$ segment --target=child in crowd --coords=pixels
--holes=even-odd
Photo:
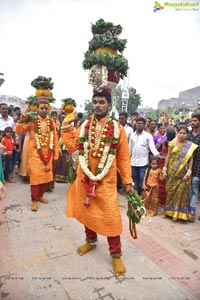
[[[21,149],[20,151],[21,145],[21,136],[15,134],[15,131],[13,135],[14,142],[13,159],[13,168],[16,172],[16,174],[18,174],[18,170],[20,163],[20,155]],[[20,111],[16,111],[17,112],[14,112],[13,118],[14,120],[15,126],[16,128],[16,124],[18,120],[20,120],[21,113]]]
[[[146,211],[147,209],[147,214],[152,217],[153,216],[157,214],[159,201],[159,182],[161,178],[161,170],[159,167],[159,160],[157,157],[153,157],[150,159],[150,163],[145,173],[143,184],[143,188],[142,199],[144,200]]]
[[[6,180],[11,183],[15,183],[15,182],[12,177],[13,172],[13,168],[12,163],[14,146],[13,133],[13,129],[10,127],[6,127],[4,133],[4,135],[1,141],[2,143],[6,148],[6,150],[4,154],[3,155],[3,168],[5,180]]]

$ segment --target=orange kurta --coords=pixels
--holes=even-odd
[[[36,146],[36,141],[33,122],[30,122],[25,124],[25,123],[21,124],[17,123],[16,128],[16,132],[19,136],[28,131],[29,131],[29,150],[28,169],[28,173],[30,177],[30,184],[32,185],[36,185],[40,184],[47,183],[53,180],[52,165],[52,159],[57,160],[59,154],[58,139],[57,135],[56,128],[53,129],[54,141],[54,147],[53,154],[48,164],[50,171],[46,172],[45,164],[44,163],[41,159]],[[47,143],[47,145],[43,147],[42,146],[42,151],[45,157],[49,156],[48,155],[49,147],[49,143]],[[42,122],[46,123],[46,119],[41,118]],[[44,125],[44,130],[46,127],[46,125]]]
[[[24,141],[23,147],[22,149],[22,153],[20,165],[18,175],[21,176],[28,176],[28,169],[27,171],[28,165],[29,148],[29,134],[26,134]]]
[[[105,236],[116,236],[121,234],[122,229],[122,225],[120,211],[118,203],[117,190],[117,168],[118,168],[123,182],[124,184],[132,182],[131,171],[130,156],[127,138],[123,126],[120,125],[120,133],[116,156],[108,173],[98,184],[95,190],[96,197],[92,199],[90,197],[90,206],[87,208],[83,205],[86,195],[85,189],[81,181],[84,177],[84,174],[79,164],[77,170],[77,178],[70,188],[68,193],[67,202],[67,216],[76,218],[81,223],[95,232]],[[78,139],[80,132],[80,128],[78,128],[73,136],[71,129],[61,133],[64,142],[69,152],[72,153],[78,149]],[[100,160],[99,158],[94,158],[90,153],[89,158],[89,167],[94,175],[97,166]]]

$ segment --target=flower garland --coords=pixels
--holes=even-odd
[[[114,119],[109,116],[106,120],[104,124],[101,129],[100,136],[98,141],[95,145],[95,137],[96,121],[94,117],[85,121],[81,127],[79,139],[79,160],[81,168],[85,175],[84,179],[82,181],[86,191],[86,198],[84,204],[87,208],[90,206],[89,202],[89,198],[96,198],[95,189],[99,182],[106,176],[109,171],[115,157],[116,151],[117,146],[119,138],[119,130],[118,123]],[[100,161],[96,169],[96,175],[93,174],[89,168],[89,162],[88,158],[90,150],[92,152],[92,156],[95,157],[100,158]]]
[[[130,192],[126,195],[126,199],[128,202],[128,208],[127,215],[129,219],[129,229],[131,236],[135,239],[137,239],[136,223],[139,223],[141,219],[144,219],[146,215],[146,209],[144,204],[144,200],[138,194],[136,190],[132,192]]]
[[[46,166],[46,170],[49,171],[48,164],[52,156],[53,152],[53,148],[54,144],[53,142],[54,134],[53,136],[54,123],[52,119],[51,120],[49,116],[47,118],[47,127],[45,133],[42,134],[41,126],[41,122],[39,117],[38,116],[36,120],[34,120],[34,129],[36,141],[36,146],[41,159],[45,165]],[[49,156],[45,157],[42,151],[42,148],[48,144],[49,141],[49,148],[48,155]],[[42,137],[43,135],[43,139]]]
[[[106,66],[102,65],[95,65],[89,70],[88,77],[88,83],[93,85],[94,89],[99,92],[100,92],[107,86],[108,70]]]

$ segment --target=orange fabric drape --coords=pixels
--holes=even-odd
[[[93,199],[90,199],[90,205],[88,209],[83,205],[86,195],[84,187],[81,181],[84,177],[84,174],[79,164],[77,170],[77,178],[69,190],[67,198],[67,216],[76,218],[79,222],[83,224],[88,228],[104,236],[119,236],[122,230],[122,225],[117,195],[117,167],[119,171],[124,184],[132,182],[131,171],[130,156],[127,138],[123,127],[119,124],[120,130],[119,142],[117,149],[117,154],[108,173],[99,183],[96,188],[95,192],[97,196]],[[78,128],[74,135],[71,130],[61,133],[64,142],[68,151],[72,153],[78,149],[78,139],[80,132],[80,128]],[[99,162],[99,158],[94,158],[90,153],[89,158],[89,166],[94,175],[97,166]]]
[[[28,131],[29,131],[29,145],[28,150],[29,148],[28,169],[28,173],[30,177],[30,183],[31,185],[35,185],[49,182],[53,180],[52,163],[52,159],[57,160],[59,154],[58,139],[57,135],[56,128],[53,129],[54,141],[54,147],[53,154],[48,164],[50,171],[46,172],[45,164],[44,163],[41,159],[36,146],[36,141],[34,129],[33,122],[30,122],[26,124],[25,123],[16,125],[16,132],[19,136]],[[49,143],[47,143],[47,145],[42,148],[42,151],[45,156],[48,156],[49,147]],[[46,120],[41,118],[41,122]]]

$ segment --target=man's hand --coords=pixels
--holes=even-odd
[[[142,187],[143,190],[147,190],[148,189],[146,185],[144,184]]]
[[[133,184],[132,183],[125,185],[126,187],[126,192],[128,195],[129,192],[133,192],[134,190]]]

